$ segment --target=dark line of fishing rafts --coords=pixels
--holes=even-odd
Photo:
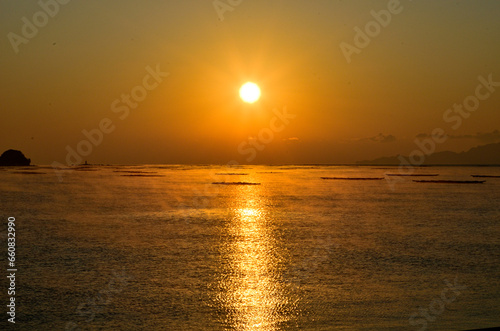
[[[485,180],[426,180],[414,179],[413,182],[422,183],[433,183],[456,184],[481,184],[487,181]],[[385,177],[320,177],[321,179],[326,180],[356,180],[360,181],[381,180],[385,179]],[[436,177],[440,174],[386,174],[386,176],[393,177]],[[220,182],[214,182],[211,184],[218,185],[260,185],[260,183],[248,182],[227,182],[224,181]],[[500,178],[500,176],[488,175],[471,175],[472,177],[477,178]],[[244,173],[219,173],[216,175],[249,175]]]
[[[500,178],[500,175],[471,175],[471,177],[479,179],[473,180],[443,180],[413,179],[413,182],[422,183],[432,183],[455,184],[481,184],[486,182],[485,178],[494,179]],[[134,177],[162,177],[164,176],[153,171],[131,170],[115,170],[112,172],[121,173],[121,176]],[[339,180],[362,181],[382,180],[386,177],[319,177],[324,180]],[[436,177],[440,174],[424,174],[385,174],[385,176],[392,177]],[[261,185],[261,183],[241,181],[233,182],[219,181],[221,182],[213,182],[214,185]],[[24,171],[29,169],[22,168],[12,172],[18,174],[45,174],[45,172]],[[250,175],[247,173],[216,173],[216,175],[225,176],[237,176]],[[89,171],[94,170],[98,170],[90,166],[72,169],[73,170],[85,170]],[[257,172],[260,173],[280,173],[282,172],[269,171],[267,172]]]
[[[486,180],[430,180],[414,179],[413,182],[422,183],[432,183],[455,184],[481,184],[486,182]],[[321,179],[328,180],[382,180],[386,177],[321,177]],[[395,177],[436,177],[440,174],[386,174],[386,176]],[[471,175],[472,177],[477,178],[500,178],[500,176],[488,175]]]

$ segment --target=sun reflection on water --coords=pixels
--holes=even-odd
[[[237,330],[278,330],[281,323],[286,322],[287,318],[284,309],[288,305],[284,294],[278,271],[279,259],[277,252],[276,240],[273,236],[268,213],[266,209],[266,201],[261,192],[261,187],[239,187],[235,188],[236,195],[231,204],[231,219],[227,227],[228,241],[223,243],[224,251],[223,260],[225,261],[226,267],[219,283],[219,299],[228,313],[229,324]]]

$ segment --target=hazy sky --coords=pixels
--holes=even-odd
[[[451,136],[445,143],[437,144],[437,150],[462,151],[474,146],[500,140],[500,90],[500,86],[485,86],[478,77],[500,83],[500,0],[467,1],[403,0],[380,1],[242,0],[113,1],[43,0],[45,9],[36,1],[0,0],[0,69],[0,152],[9,148],[20,149],[36,164],[66,163],[68,148],[90,163],[225,163],[234,159],[241,163],[346,163],[383,156],[409,153],[416,148],[414,139],[439,128]],[[241,101],[237,92],[245,81],[253,81],[261,87],[262,97],[257,103],[249,105]],[[446,110],[469,102],[461,111]],[[82,130],[93,133],[88,138]]]

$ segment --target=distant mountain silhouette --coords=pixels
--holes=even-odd
[[[474,147],[467,151],[459,153],[448,151],[439,152],[428,155],[425,156],[425,161],[422,165],[500,165],[500,143],[495,143]],[[399,156],[387,157],[383,157],[372,160],[358,161],[357,164],[364,165],[397,165],[401,164],[401,157]],[[404,160],[410,163],[408,156],[404,156]]]
[[[10,149],[6,151],[0,156],[0,166],[29,166],[31,162],[31,160],[26,158],[22,152],[17,150]]]

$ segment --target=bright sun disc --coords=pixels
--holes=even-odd
[[[247,82],[241,87],[239,91],[241,99],[245,102],[248,103],[253,103],[257,101],[260,97],[261,93],[260,89],[256,84],[251,82]]]

